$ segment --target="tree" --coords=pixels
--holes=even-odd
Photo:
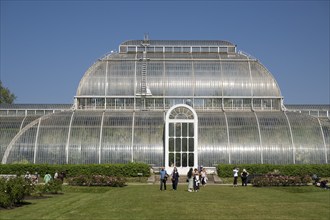
[[[13,93],[12,94],[8,88],[6,88],[2,85],[2,81],[0,81],[0,104],[6,103],[7,104],[12,104],[16,98],[16,97]]]

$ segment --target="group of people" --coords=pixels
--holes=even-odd
[[[330,187],[328,185],[328,180],[322,180],[318,182],[317,181],[316,186],[324,189],[330,189]]]
[[[198,191],[200,188],[200,184],[202,184],[202,186],[205,186],[207,182],[207,176],[206,169],[202,167],[200,167],[199,171],[196,167],[193,171],[193,167],[192,169],[191,167],[187,174],[188,190],[188,192],[198,192]]]
[[[313,185],[314,185],[321,188],[326,189],[330,189],[330,187],[328,185],[328,180],[321,180],[321,177],[319,176],[316,175],[318,174],[313,174],[312,177],[311,177],[314,182],[313,181]]]
[[[67,171],[63,171],[59,173],[60,172],[56,171],[53,177],[47,171],[44,177],[44,183],[47,183],[53,179],[58,179],[62,181],[63,184],[64,179],[66,176]],[[31,175],[29,171],[27,171],[24,177],[27,180],[29,180],[33,182],[34,184],[38,184],[39,180],[39,176],[38,172],[34,172],[36,173]]]
[[[248,173],[246,169],[242,169],[244,170],[240,173],[240,175],[242,182],[242,186],[247,186],[248,178],[249,173]],[[233,187],[237,187],[239,185],[237,185],[239,173],[239,168],[237,167],[236,166],[233,170],[233,175],[234,179],[233,183]]]
[[[191,192],[198,192],[201,183],[204,187],[207,183],[207,176],[206,169],[202,167],[199,168],[201,169],[194,168],[196,169],[190,168],[190,169],[187,174],[188,191]],[[169,175],[163,166],[160,171],[160,190],[166,190],[166,184],[168,177],[171,177],[172,186],[172,190],[177,190],[177,188],[180,176],[177,168],[175,166],[173,169],[172,173]]]
[[[31,175],[29,171],[27,171],[24,177],[26,180],[29,180],[33,182],[31,183],[38,184],[39,179],[39,175],[38,172],[34,172],[36,173]]]
[[[57,171],[56,171],[53,177],[48,173],[50,172],[46,172],[46,173],[44,177],[44,182],[47,183],[51,180],[53,179],[57,179],[61,180],[62,184],[63,183],[64,179],[66,176],[67,171],[63,172],[65,171],[60,172],[60,173]]]

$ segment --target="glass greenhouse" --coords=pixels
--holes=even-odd
[[[298,108],[284,106],[280,89],[272,74],[255,58],[242,52],[238,52],[235,45],[226,41],[208,41],[150,40],[146,39],[126,41],[119,46],[119,52],[113,52],[99,59],[86,71],[79,84],[73,105],[40,106],[36,105],[17,107],[1,106],[0,111],[0,155],[3,164],[25,161],[32,163],[72,164],[144,162],[156,167],[163,166],[169,167],[175,165],[183,170],[200,165],[212,167],[219,163],[234,164],[250,163],[255,164],[322,164],[329,163],[330,153],[330,127],[329,106],[323,106],[322,115],[314,116]]]

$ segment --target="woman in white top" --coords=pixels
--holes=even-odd
[[[237,186],[237,182],[238,176],[239,168],[235,167],[233,171],[234,181],[233,183],[233,187],[236,187]]]
[[[203,186],[205,186],[207,182],[208,178],[207,180],[207,175],[206,170],[204,167],[201,172],[201,182]]]

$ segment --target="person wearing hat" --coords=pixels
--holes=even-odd
[[[247,169],[243,169],[242,173],[241,174],[242,186],[247,186],[247,178],[249,174],[246,170]]]

